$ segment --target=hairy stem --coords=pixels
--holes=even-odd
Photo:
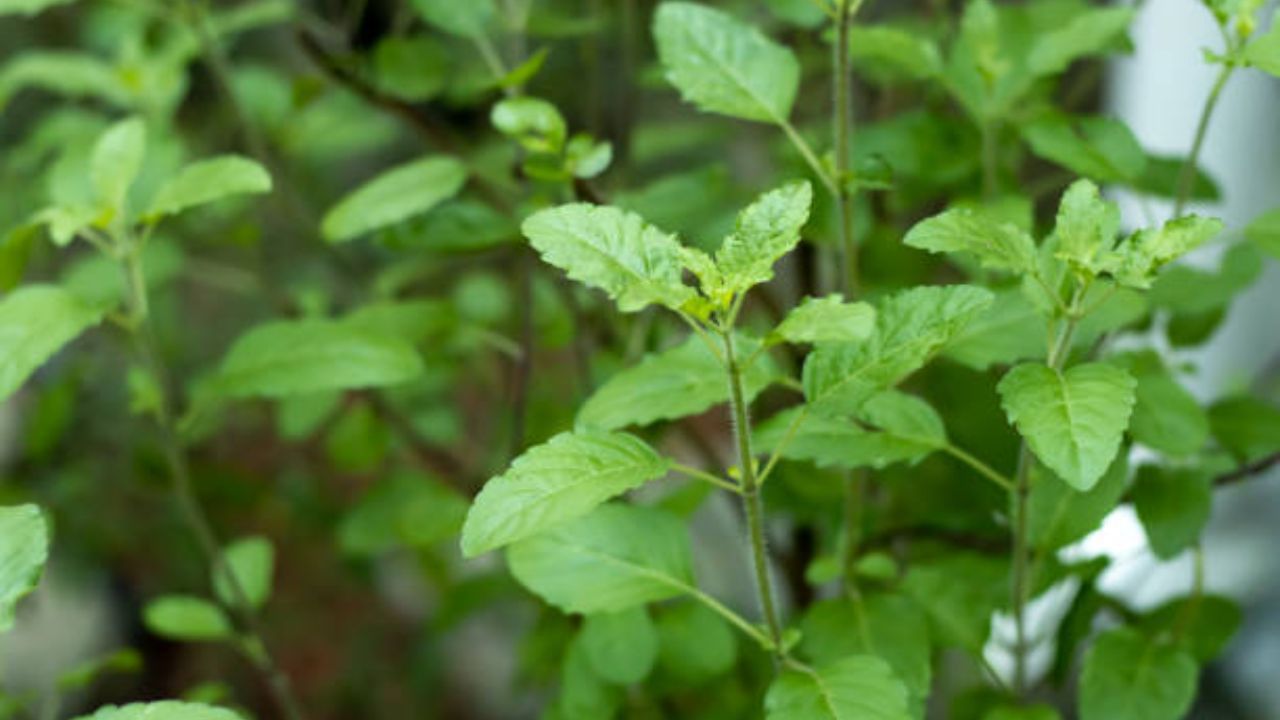
[[[232,609],[237,618],[248,649],[247,655],[267,681],[271,693],[286,720],[300,720],[304,717],[287,677],[280,669],[267,649],[261,623],[238,577],[227,562],[213,528],[194,491],[186,450],[178,434],[167,383],[167,371],[155,347],[139,243],[129,241],[124,253],[122,267],[129,298],[133,335],[140,358],[151,373],[160,395],[156,415],[165,462],[170,474],[174,499],[188,528],[213,572],[224,580],[230,592]]]
[[[743,388],[742,369],[738,363],[732,331],[726,328],[722,334],[729,385],[732,414],[741,474],[740,492],[747,523],[760,605],[772,646],[775,665],[780,666],[787,657],[782,642],[782,633],[775,602],[764,530],[764,512],[755,470],[755,460],[751,443],[751,426]]]
[[[1212,117],[1224,88],[1235,70],[1235,63],[1229,62],[1223,66],[1216,79],[1204,104],[1196,129],[1191,151],[1180,169],[1174,213],[1175,219],[1183,216],[1193,188],[1197,172],[1198,162]]]

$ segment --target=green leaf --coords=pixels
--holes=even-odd
[[[19,600],[36,588],[48,556],[49,532],[47,524],[39,508],[34,505],[0,507],[0,636],[13,628],[15,608]]]
[[[1263,259],[1260,252],[1250,243],[1238,243],[1228,248],[1215,271],[1207,271],[1191,267],[1187,264],[1176,264],[1158,275],[1149,293],[1153,305],[1181,316],[1201,315],[1225,309],[1239,293],[1253,284],[1263,272]]]
[[[263,537],[246,537],[224,548],[223,555],[226,566],[238,581],[239,588],[250,605],[255,608],[261,607],[271,595],[275,563],[275,554],[273,546],[269,540]],[[225,573],[212,569],[211,577],[215,593],[221,602],[228,606],[238,606],[240,596],[234,589]]]
[[[491,121],[495,128],[505,135],[516,139],[531,153],[561,153],[567,138],[567,125],[559,110],[551,102],[530,96],[518,96],[505,99],[495,104],[491,112]]]
[[[49,8],[74,2],[76,0],[0,0],[0,16],[19,14],[30,17],[40,13]]]
[[[938,644],[958,647],[979,656],[987,639],[992,614],[1007,602],[1009,566],[1006,560],[973,554],[958,553],[935,560],[917,563],[909,571],[902,588],[928,615],[932,632]]]
[[[1142,176],[1146,168],[1147,156],[1129,128],[1120,121],[1105,117],[1073,117],[1057,114],[1050,114],[1024,125],[1020,129],[1023,138],[1036,156],[1059,165],[1079,175],[1101,182],[1133,181]]]
[[[1008,365],[1022,360],[1043,359],[1045,352],[1043,338],[1045,334],[1045,322],[1036,307],[1027,301],[1019,288],[995,291],[992,304],[953,336],[942,355],[973,369],[983,371],[994,365]]]
[[[1269,31],[1248,43],[1245,47],[1242,54],[1244,61],[1249,65],[1280,78],[1280,24],[1273,23]]]
[[[232,196],[268,193],[272,188],[272,181],[266,170],[259,164],[249,159],[232,155],[227,155],[193,163],[183,168],[157,191],[145,216],[152,221],[182,212],[190,208],[224,199]]]
[[[915,463],[948,443],[941,417],[927,403],[915,397],[894,391],[886,391],[872,397],[859,410],[857,423],[850,419],[807,413],[781,454],[790,459],[814,461],[819,467],[841,467],[848,468],[871,467],[879,469],[897,462]],[[769,452],[778,447],[790,431],[799,413],[806,412],[802,406],[780,413],[756,427],[756,443],[761,451]]]
[[[929,694],[932,674],[930,641],[927,616],[914,602],[901,594],[864,594],[857,598],[825,600],[814,605],[806,614],[801,624],[801,641],[799,649],[816,663],[828,663],[850,655],[861,654],[874,655],[886,661],[908,689],[913,703],[922,702]]]
[[[90,162],[90,178],[101,207],[113,211],[117,214],[123,214],[126,197],[142,165],[146,139],[146,127],[142,119],[136,117],[120,121],[108,128],[99,138],[94,146]]]
[[[591,614],[586,617],[579,635],[579,641],[593,669],[598,676],[612,683],[620,685],[631,685],[643,681],[653,669],[658,655],[659,637],[653,622],[642,605],[618,612]]]
[[[698,414],[729,401],[729,389],[722,364],[699,337],[690,337],[679,346],[644,358],[636,365],[614,375],[591,396],[579,411],[576,423],[578,427],[605,430],[616,430],[630,425],[645,426],[661,420],[671,420]],[[748,367],[743,368],[744,399],[749,403],[777,377],[777,370],[765,355],[761,355]],[[761,346],[759,341],[740,335],[735,337],[735,350],[744,358],[756,355]]]
[[[789,116],[799,87],[800,65],[790,49],[771,40],[754,28],[738,21],[725,12],[703,5],[684,2],[663,2],[655,13],[653,31],[659,56],[669,82],[678,89],[685,100],[705,111],[760,122],[783,123]]]
[[[1146,614],[1139,623],[1142,629],[1148,637],[1171,636],[1200,663],[1208,663],[1219,656],[1240,627],[1243,619],[1243,613],[1238,603],[1230,598],[1216,595],[1202,595],[1172,600]]]
[[[373,555],[399,546],[425,547],[454,538],[461,529],[468,509],[468,503],[460,495],[436,480],[409,473],[397,473],[381,481],[371,489],[343,519],[338,532],[338,542],[343,552],[354,555]]]
[[[281,398],[327,391],[389,386],[412,380],[423,373],[423,363],[416,351],[407,342],[337,321],[313,319],[272,322],[253,328],[235,341],[211,381],[211,388],[221,396]]]
[[[1194,454],[1204,446],[1210,435],[1209,418],[1196,399],[1173,378],[1161,363],[1153,367],[1134,368],[1137,380],[1136,399],[1130,429],[1135,440],[1147,446],[1173,456],[1184,456]]]
[[[803,382],[806,399],[820,413],[850,413],[872,396],[893,386],[924,365],[973,319],[989,306],[993,296],[986,290],[971,286],[958,285],[943,287],[921,287],[901,292],[881,302],[877,312],[875,332],[867,342],[821,346],[806,359],[803,372]]]
[[[522,225],[523,232],[546,262],[564,270],[570,278],[605,291],[615,301],[623,312],[635,312],[651,304],[660,304],[670,308],[679,308],[694,295],[693,290],[682,283],[681,245],[676,238],[647,223],[638,215],[615,208],[580,204],[570,204],[544,210],[529,217]]]
[[[734,231],[725,240],[716,254],[716,263],[723,278],[724,289],[733,295],[773,279],[773,265],[799,243],[801,230],[808,220],[812,201],[812,186],[806,181],[789,184],[764,194],[739,214]]]
[[[1087,491],[1097,483],[1117,453],[1133,407],[1136,381],[1125,370],[1102,363],[1077,365],[1064,373],[1041,364],[1023,364],[1008,372],[1000,382],[997,388],[1010,423],[1015,425],[1040,460],[1070,485],[1080,491]]]
[[[37,88],[71,98],[87,97],[101,100],[111,105],[122,107],[129,106],[134,100],[134,88],[129,87],[114,66],[91,54],[67,51],[35,51],[18,55],[0,68],[0,111],[4,108],[19,91],[28,88]]]
[[[218,641],[232,638],[235,632],[229,619],[217,605],[198,597],[178,595],[167,595],[149,602],[144,609],[143,618],[148,629],[159,636],[182,641]]]
[[[1078,59],[1107,52],[1125,39],[1125,33],[1135,14],[1134,8],[1126,7],[1094,8],[1077,15],[1065,25],[1033,40],[1034,44],[1028,59],[1031,71],[1038,75],[1055,75],[1064,71]]]
[[[471,557],[531,536],[586,514],[602,502],[666,474],[671,464],[637,437],[621,433],[581,431],[560,434],[545,443],[529,449],[513,461],[507,472],[488,481],[470,509],[462,533],[462,547],[465,556]]]
[[[1140,230],[1121,243],[1107,260],[1109,270],[1120,284],[1142,289],[1150,288],[1156,272],[1166,264],[1192,251],[1219,234],[1225,227],[1220,220],[1191,215],[1166,222],[1161,228]]]
[[[982,716],[982,720],[1061,720],[1061,716],[1053,707],[1041,704],[1025,706],[1004,705],[991,710]]]
[[[424,213],[456,195],[466,182],[467,171],[464,165],[452,157],[430,157],[397,166],[380,174],[347,195],[325,214],[320,228],[324,237],[330,243],[344,242]]]
[[[1125,453],[1120,452],[1099,482],[1087,491],[1082,492],[1068,485],[1052,472],[1033,470],[1033,479],[1028,501],[1028,515],[1029,533],[1032,545],[1046,552],[1051,552],[1081,539],[1100,526],[1105,518],[1119,503],[1125,492],[1128,475],[1128,463]]]
[[[596,674],[579,636],[570,642],[561,664],[559,693],[554,706],[549,709],[547,720],[586,720],[590,718],[607,718],[615,716],[621,703],[621,694]]]
[[[1211,430],[1216,440],[1242,463],[1248,463],[1280,450],[1280,409],[1254,397],[1242,396],[1222,400],[1214,404],[1209,411]]]
[[[904,237],[905,244],[934,253],[962,252],[974,255],[985,268],[1007,271],[1020,274],[1034,272],[1036,268],[1036,245],[1030,235],[1015,225],[967,208],[956,208],[917,223]]]
[[[42,365],[63,347],[86,329],[99,323],[105,310],[87,305],[63,288],[53,285],[27,285],[0,298],[0,400],[7,399]]]
[[[449,51],[436,38],[421,35],[405,37],[389,36],[380,40],[373,51],[373,72],[378,88],[384,92],[397,98],[412,102],[422,102],[431,100],[443,92],[448,82],[451,69]]]
[[[784,670],[770,686],[765,699],[765,720],[908,720],[912,717],[907,708],[907,691],[888,664],[878,658],[867,655],[855,655],[816,667]]]
[[[722,617],[701,603],[683,602],[665,610],[657,619],[657,629],[660,640],[658,664],[666,676],[682,684],[696,685],[730,671],[735,663],[738,651],[737,638],[733,630]]]
[[[91,715],[82,716],[76,720],[240,720],[240,716],[231,710],[203,704],[173,701],[161,701],[149,703],[137,703],[124,706],[107,706],[99,709]]]
[[[1149,543],[1156,556],[1162,559],[1171,559],[1197,542],[1208,520],[1212,502],[1211,477],[1200,469],[1167,469],[1148,465],[1140,468],[1130,494],[1138,516],[1146,532]]]
[[[462,3],[455,0],[412,0],[412,5],[426,22],[448,33],[463,37],[478,37],[483,35],[488,24],[495,15],[495,6],[493,0],[468,0]]]
[[[577,519],[513,545],[507,552],[507,561],[512,574],[523,585],[549,603],[571,613],[617,612],[636,606],[693,592],[692,562],[687,531],[679,518],[656,509],[618,504],[606,504]]]
[[[917,32],[886,26],[870,26],[856,25],[849,30],[849,53],[854,62],[887,69],[896,75],[910,79],[923,80],[938,77],[942,71],[942,62],[936,43]]]
[[[1258,217],[1245,228],[1245,236],[1273,257],[1280,259],[1280,208],[1268,212]]]
[[[1113,249],[1120,222],[1119,205],[1102,199],[1097,185],[1087,180],[1078,180],[1070,186],[1061,199],[1054,232],[1057,242],[1056,257],[1066,261],[1079,272],[1095,275],[1099,272],[1099,256]]]
[[[875,308],[866,302],[846,302],[841,295],[836,294],[818,298],[807,297],[799,305],[792,309],[771,334],[789,343],[800,344],[852,343],[867,340],[875,329]]]
[[[1122,627],[1108,632],[1099,637],[1086,655],[1080,683],[1079,695],[1081,720],[1176,720],[1183,717],[1190,708],[1195,693],[1197,670],[1195,662],[1186,652],[1154,643],[1131,629]]]

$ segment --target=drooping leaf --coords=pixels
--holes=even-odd
[[[812,189],[808,181],[790,184],[764,194],[739,214],[734,231],[726,239],[716,254],[716,263],[727,291],[736,294],[773,278],[773,265],[800,242],[800,231],[808,220],[812,198]]]
[[[143,121],[136,117],[120,121],[107,129],[99,138],[94,147],[90,162],[90,178],[100,205],[104,208],[118,213],[123,209],[125,198],[141,167],[145,149],[146,129]]]
[[[182,595],[167,595],[149,602],[144,609],[143,620],[150,631],[166,638],[184,641],[217,641],[231,639],[235,633],[230,620],[218,606],[202,598]]]
[[[876,393],[893,386],[925,364],[993,301],[991,293],[981,288],[960,285],[943,287],[922,287],[904,291],[883,301],[877,311],[876,330],[870,339],[861,343],[837,344],[822,346],[809,356],[804,366],[803,377],[805,396],[815,410],[822,413],[851,412]]]
[[[529,449],[514,461],[505,473],[490,480],[476,498],[463,527],[462,544],[464,555],[470,557],[537,534],[586,514],[606,500],[666,474],[671,464],[642,441],[628,434],[592,431],[559,434],[547,442]]]
[[[790,49],[771,40],[757,30],[712,7],[686,2],[663,2],[655,13],[653,31],[660,59],[669,82],[678,89],[685,100],[706,111],[754,121],[781,123],[789,117],[798,89],[800,74],[799,63]]]
[[[270,541],[263,537],[248,537],[237,541],[226,547],[223,552],[225,566],[236,578],[240,592],[236,591],[226,573],[211,569],[211,577],[216,596],[225,604],[234,607],[239,605],[242,591],[244,599],[254,608],[261,607],[271,595],[275,563],[275,551]]]
[[[39,580],[48,555],[49,535],[47,524],[39,508],[33,505],[0,507],[0,636],[9,631],[14,625],[14,613],[17,602],[34,589]]]
[[[687,531],[679,518],[652,508],[605,503],[588,514],[515,544],[508,550],[507,561],[512,573],[520,583],[549,603],[567,612],[587,613],[618,612],[642,604],[666,599],[690,592],[693,587],[692,562]]]
[[[325,214],[320,228],[326,241],[334,243],[347,241],[426,212],[457,194],[467,179],[467,170],[459,161],[450,157],[429,157],[398,166],[380,174],[347,195]]]
[[[629,685],[641,682],[652,671],[657,658],[659,642],[657,630],[644,607],[634,607],[620,612],[591,614],[586,617],[579,635],[579,641],[596,674],[614,684]]]
[[[546,262],[564,270],[570,278],[605,291],[618,305],[623,312],[635,312],[651,304],[658,304],[677,309],[693,296],[692,289],[684,285],[681,278],[683,267],[678,239],[643,221],[639,215],[614,208],[575,203],[543,210],[529,217],[522,225],[523,232]]]
[[[213,392],[226,397],[253,397],[280,398],[326,391],[388,386],[412,380],[423,372],[423,362],[412,346],[402,340],[373,332],[338,321],[312,319],[272,322],[257,326],[238,338],[224,357],[210,384]]]
[[[955,208],[920,222],[911,229],[904,238],[905,244],[935,253],[963,252],[977,257],[983,267],[1017,273],[1033,272],[1036,266],[1036,246],[1030,235],[1015,225],[967,208]]]
[[[463,37],[475,37],[483,35],[487,25],[495,14],[495,6],[493,0],[468,0],[464,3],[453,0],[412,0],[412,5],[426,22],[448,33]]]
[[[1081,720],[1110,720],[1124,718],[1131,720],[1178,720],[1189,710],[1195,693],[1197,669],[1194,660],[1185,652],[1172,647],[1157,644],[1132,629],[1123,627],[1107,632],[1098,638],[1085,657],[1079,692]]]
[[[828,663],[853,654],[875,655],[886,661],[908,689],[913,703],[921,702],[928,696],[932,677],[931,650],[927,619],[923,611],[910,599],[898,594],[867,593],[858,598],[826,600],[815,604],[806,614],[802,622],[800,650],[816,663]]]
[[[1072,62],[1088,56],[1100,54],[1112,49],[1122,39],[1135,14],[1134,9],[1129,7],[1093,8],[1075,16],[1066,25],[1035,39],[1028,61],[1031,71],[1039,75],[1053,75],[1063,72]]]
[[[0,400],[7,399],[42,365],[64,346],[88,328],[100,322],[104,314],[103,308],[88,305],[66,290],[56,285],[28,285],[5,295],[0,301]]]
[[[614,375],[591,396],[579,411],[576,424],[580,427],[613,430],[633,425],[641,426],[698,414],[729,400],[729,389],[722,364],[699,337],[691,337],[679,346],[644,358],[636,365]],[[766,356],[759,356],[750,366],[743,368],[744,399],[749,403],[775,379],[777,370]],[[760,349],[760,341],[741,335],[735,337],[735,349],[741,358],[754,357]]]
[[[809,669],[786,669],[771,684],[765,698],[765,720],[909,720],[906,688],[885,661],[870,655],[854,655]]]
[[[1008,372],[998,385],[1003,407],[1009,420],[1026,440],[1038,458],[1070,485],[1080,491],[1087,491],[1097,483],[1117,453],[1133,407],[1136,382],[1125,370],[1103,363],[1077,365],[1064,373],[1041,364],[1023,364]]]
[[[787,342],[801,344],[851,343],[867,340],[875,329],[875,308],[866,302],[846,302],[841,295],[835,294],[819,298],[807,297],[800,304],[792,309],[774,331],[773,335]]]
[[[272,188],[272,181],[266,170],[253,160],[233,155],[227,155],[193,163],[183,168],[157,191],[145,215],[151,221],[182,212],[190,208],[235,196],[268,193]]]
[[[240,716],[231,710],[198,703],[171,701],[160,701],[149,703],[137,703],[124,706],[107,706],[99,709],[91,715],[80,716],[77,720],[239,720]]]
[[[1031,543],[1042,551],[1051,552],[1079,540],[1100,526],[1104,519],[1119,503],[1125,492],[1129,466],[1125,454],[1120,452],[1099,482],[1087,491],[1082,492],[1068,485],[1050,471],[1033,471],[1033,480],[1028,500],[1028,521]]]
[[[1211,479],[1207,473],[1197,468],[1171,469],[1148,465],[1140,468],[1131,492],[1131,497],[1153,552],[1161,559],[1171,559],[1197,542],[1208,520],[1212,502]]]

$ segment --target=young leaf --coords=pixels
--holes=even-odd
[[[584,431],[557,435],[545,443],[532,448],[513,461],[506,473],[490,480],[476,498],[463,527],[462,545],[464,556],[471,557],[531,536],[588,513],[602,502],[666,474],[671,464],[642,441],[628,434]]]
[[[682,283],[681,245],[676,238],[648,224],[638,215],[614,208],[579,204],[571,204],[543,210],[529,217],[522,225],[523,232],[546,262],[564,270],[570,278],[605,291],[618,305],[623,312],[636,312],[652,303],[678,309],[695,294]]]
[[[1211,479],[1204,471],[1196,469],[1167,469],[1144,465],[1139,471],[1131,493],[1131,497],[1153,552],[1161,559],[1171,559],[1195,543],[1208,520],[1212,502]]]
[[[99,709],[91,715],[80,716],[77,720],[240,720],[241,716],[230,710],[205,704],[173,701],[161,701],[149,703],[137,703],[124,706],[107,706]]]
[[[487,25],[495,14],[495,6],[493,0],[469,0],[462,2],[455,0],[412,0],[412,5],[426,22],[448,33],[462,37],[477,37],[483,35]]]
[[[460,162],[450,157],[430,157],[401,165],[381,173],[346,196],[325,214],[321,226],[322,233],[327,242],[335,243],[348,241],[368,233],[424,213],[456,195],[461,189],[467,178],[467,170]]]
[[[120,121],[103,132],[94,146],[90,162],[90,178],[101,207],[120,215],[124,208],[125,198],[141,167],[145,147],[146,129],[143,121],[136,117]]]
[[[908,720],[912,717],[908,710],[906,688],[884,661],[869,655],[855,655],[813,668],[786,669],[770,686],[765,699],[765,720],[843,720],[850,717],[865,720]]]
[[[1112,720],[1119,718],[1138,720],[1172,720],[1183,717],[1190,708],[1195,693],[1197,669],[1194,661],[1186,652],[1157,644],[1132,629],[1122,627],[1108,632],[1099,637],[1086,655],[1080,683],[1079,695],[1081,720]]]
[[[144,217],[153,222],[167,216],[177,214],[190,208],[238,195],[268,193],[272,188],[272,181],[266,170],[256,162],[239,156],[229,155],[196,162],[183,168],[157,191]]]
[[[771,40],[754,28],[741,23],[728,14],[708,6],[685,2],[663,2],[655,13],[653,31],[659,56],[669,82],[679,90],[683,98],[705,111],[760,122],[782,123],[789,117],[801,77],[799,63],[790,49]]]
[[[1030,235],[1016,226],[967,208],[956,208],[917,223],[904,237],[905,244],[935,253],[963,252],[971,254],[979,259],[983,267],[1020,274],[1034,272],[1036,268],[1036,245]]]
[[[6,295],[0,301],[0,401],[8,398],[42,365],[60,349],[88,328],[100,322],[104,314],[103,308],[91,307],[63,288],[53,285],[28,285]]]
[[[275,551],[270,541],[262,537],[249,537],[237,541],[224,549],[223,556],[226,566],[235,576],[246,601],[254,608],[262,607],[271,594],[275,563]],[[225,573],[212,569],[211,577],[216,596],[227,606],[237,606],[241,597],[233,588]]]
[[[657,629],[660,640],[658,664],[666,676],[683,685],[696,685],[728,672],[733,666],[737,656],[737,637],[724,619],[701,603],[684,602],[665,610],[657,619]]]
[[[1107,52],[1124,39],[1125,33],[1135,14],[1134,9],[1129,7],[1092,8],[1073,17],[1067,24],[1033,40],[1034,45],[1028,58],[1028,63],[1032,72],[1038,75],[1056,75],[1066,70],[1071,63],[1082,58]]]
[[[1195,249],[1220,233],[1224,226],[1220,220],[1192,215],[1166,222],[1160,229],[1144,229],[1131,236],[1117,247],[1116,251],[1107,258],[1107,267],[1118,282],[1126,286],[1144,289],[1150,287],[1156,273],[1161,267]]]
[[[217,605],[198,597],[178,595],[170,595],[158,598],[148,603],[143,611],[143,620],[150,631],[163,637],[184,641],[215,641],[231,639],[234,635],[234,629],[229,619]]]
[[[829,663],[854,654],[874,655],[886,661],[908,689],[913,704],[923,701],[929,693],[932,674],[930,641],[927,617],[913,601],[902,595],[881,593],[865,593],[856,598],[827,600],[817,603],[809,610],[802,621],[800,650],[817,664]]]
[[[609,682],[620,685],[631,685],[643,681],[649,674],[657,659],[659,640],[655,625],[642,605],[618,612],[590,614],[586,617],[579,635],[579,641],[596,674]]]
[[[212,389],[222,396],[279,398],[325,391],[387,386],[406,382],[419,376],[423,370],[422,358],[409,344],[401,340],[372,332],[338,321],[313,319],[272,322],[255,327],[237,339],[226,355],[211,382]]]
[[[1133,407],[1136,381],[1126,371],[1108,364],[1093,363],[1075,366],[1065,373],[1040,364],[1022,364],[1007,373],[997,388],[1009,420],[1028,442],[1038,458],[1070,485],[1080,491],[1087,491],[1095,485],[1117,453]]]
[[[808,297],[799,305],[792,309],[771,335],[793,344],[853,343],[868,340],[875,328],[875,308],[866,302],[846,302],[840,294],[817,298]]]
[[[729,390],[722,364],[699,337],[690,337],[684,343],[669,350],[647,356],[636,365],[613,376],[590,397],[578,413],[577,427],[605,430],[616,430],[630,425],[645,426],[661,420],[671,420],[698,414],[729,400]],[[766,356],[762,355],[743,371],[745,401],[750,402],[777,377],[776,369]],[[735,337],[735,347],[744,358],[756,355],[760,348],[760,341],[740,335]]]
[[[567,137],[567,125],[559,110],[548,101],[528,96],[518,96],[505,99],[495,104],[491,112],[491,123],[503,134],[516,139],[530,152],[545,153],[559,153],[564,147]]]
[[[924,365],[992,301],[992,294],[980,287],[958,286],[914,288],[895,295],[882,302],[877,313],[875,334],[865,342],[821,346],[806,359],[803,372],[805,397],[816,411],[823,413],[850,413],[875,394],[894,385]]]
[[[14,625],[14,613],[17,602],[34,589],[38,583],[48,555],[49,535],[47,524],[39,508],[33,505],[0,507],[0,636],[9,631]]]
[[[1273,23],[1268,32],[1258,37],[1245,46],[1243,53],[1243,60],[1249,65],[1280,78],[1280,24]]]
[[[1078,180],[1072,184],[1064,194],[1060,203],[1054,232],[1057,242],[1056,256],[1066,261],[1079,271],[1095,275],[1099,272],[1098,257],[1113,248],[1120,221],[1119,205],[1102,199],[1097,185],[1087,180]]]
[[[679,518],[652,508],[606,503],[588,514],[546,532],[517,543],[508,550],[507,561],[512,573],[519,582],[549,603],[571,613],[619,612],[635,606],[667,599],[693,590],[692,562],[687,531]]]
[[[790,184],[764,194],[739,214],[734,232],[728,236],[716,254],[716,263],[724,282],[724,290],[735,294],[772,279],[774,263],[794,249],[800,240],[800,231],[808,220],[812,198],[812,187],[807,181]]]

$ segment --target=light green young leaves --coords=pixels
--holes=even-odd
[[[1085,657],[1079,692],[1081,720],[1113,720],[1120,717],[1129,720],[1175,720],[1183,717],[1190,707],[1195,693],[1197,670],[1194,660],[1184,651],[1158,644],[1129,628],[1120,628],[1108,632],[1099,637]]]
[[[137,703],[124,706],[109,706],[101,708],[91,715],[82,716],[76,720],[240,720],[241,716],[230,710],[203,704],[172,701],[161,701],[149,703]]]
[[[31,505],[0,507],[0,636],[13,627],[15,608],[19,600],[33,590],[38,583],[48,555],[49,535],[47,524],[38,507]]]
[[[765,699],[765,720],[848,720],[854,718],[861,720],[908,720],[913,716],[908,712],[906,688],[884,661],[869,655],[856,655],[810,669],[786,669],[771,685]]]
[[[411,345],[400,339],[368,331],[349,324],[330,320],[308,320],[272,322],[253,328],[235,341],[210,383],[210,388],[221,396],[278,398],[326,391],[388,386],[410,381],[422,373],[422,359]]]
[[[638,215],[615,208],[580,204],[570,204],[544,210],[529,217],[522,225],[523,232],[546,262],[564,270],[570,278],[605,291],[618,305],[623,312],[635,312],[651,304],[659,304],[676,310],[694,295],[693,290],[682,283],[681,245],[676,238],[648,224]]]
[[[1197,248],[1220,233],[1224,226],[1220,220],[1192,215],[1170,221],[1157,229],[1144,229],[1125,239],[1107,259],[1107,268],[1120,284],[1144,290],[1150,287],[1158,270],[1165,265]]]
[[[955,208],[920,222],[909,231],[903,240],[907,245],[936,253],[964,252],[977,257],[985,268],[1021,273],[1033,272],[1036,267],[1036,245],[1030,235],[1015,225],[967,208]]]
[[[1273,22],[1268,32],[1251,41],[1243,50],[1243,59],[1247,64],[1277,77],[1280,77],[1280,24]]]
[[[631,425],[643,426],[662,420],[670,420],[698,414],[729,400],[729,391],[724,368],[705,343],[699,337],[690,337],[682,345],[644,358],[636,365],[613,376],[590,397],[580,410],[577,419],[577,426],[605,430],[615,430]],[[749,402],[773,381],[777,372],[767,356],[761,355],[748,367],[743,367],[745,400]],[[742,357],[755,356],[760,348],[760,341],[739,335],[735,337],[735,347]]]
[[[852,343],[867,340],[874,331],[876,314],[873,306],[864,302],[846,302],[840,294],[834,294],[818,298],[806,298],[802,303],[791,310],[771,335],[789,343],[802,344]]]
[[[144,122],[139,118],[131,118],[119,122],[108,128],[99,138],[93,149],[90,161],[90,178],[101,209],[118,214],[123,214],[126,196],[142,165],[146,141],[146,130]]]
[[[220,641],[232,638],[235,632],[230,620],[218,606],[203,598],[181,595],[168,595],[149,602],[144,610],[143,619],[148,629],[161,636],[177,640],[193,642]]]
[[[507,559],[511,572],[519,582],[549,603],[571,613],[595,613],[618,612],[643,604],[668,599],[691,591],[694,586],[691,555],[687,531],[679,518],[652,508],[606,503],[590,513],[551,530],[515,544],[508,550]]]
[[[235,577],[246,601],[254,608],[262,607],[271,594],[275,563],[275,551],[270,541],[262,537],[249,537],[237,541],[224,549],[223,554],[225,565]],[[214,568],[211,573],[215,594],[225,605],[238,606],[240,602],[240,595],[232,585],[226,574]]]
[[[1120,222],[1119,206],[1114,203],[1103,200],[1097,185],[1087,180],[1078,180],[1069,187],[1062,197],[1056,218],[1055,235],[1057,242],[1057,257],[1066,261],[1079,272],[1090,275],[1096,275],[1100,269],[1099,258],[1113,249]]]
[[[450,157],[431,157],[401,165],[384,172],[367,182],[345,197],[325,214],[320,228],[326,241],[333,243],[348,241],[373,231],[424,213],[456,195],[461,189],[467,178],[467,170],[460,162]]]
[[[773,264],[796,247],[800,240],[800,231],[808,220],[812,201],[812,188],[808,182],[796,182],[763,194],[739,214],[734,232],[727,237],[716,254],[716,261],[727,292],[736,294],[773,278]]]
[[[880,391],[891,387],[924,365],[992,302],[991,292],[977,287],[959,285],[943,287],[919,287],[897,294],[883,301],[878,309],[875,333],[865,342],[821,346],[806,359],[803,373],[804,395],[815,411],[827,413],[852,413],[865,401]]]
[[[462,544],[464,555],[471,557],[531,536],[588,513],[604,501],[666,474],[671,464],[641,440],[628,434],[584,431],[557,435],[547,442],[529,449],[514,461],[505,473],[490,480],[476,498],[463,527]]]
[[[146,219],[153,222],[163,217],[180,213],[190,208],[235,196],[266,193],[272,189],[272,181],[266,170],[256,162],[239,156],[229,155],[196,162],[186,166],[159,188],[145,214]]]
[[[553,104],[545,100],[529,96],[518,96],[505,99],[495,104],[491,112],[491,123],[502,133],[517,140],[528,151],[538,153],[560,153],[567,138],[567,125],[561,113]]]
[[[28,285],[6,295],[0,301],[0,401],[8,398],[42,365],[60,349],[88,328],[100,322],[105,310],[87,305],[70,292],[54,285]]]
[[[799,63],[790,49],[771,40],[757,30],[712,7],[685,2],[666,2],[660,5],[655,15],[653,31],[660,59],[670,83],[680,91],[683,98],[705,111],[759,122],[782,123],[789,117],[798,89],[800,74]]]
[[[1064,372],[1039,364],[1022,364],[1006,374],[997,387],[1005,413],[1041,461],[1077,490],[1086,491],[1094,486],[1115,457],[1128,424],[1134,402],[1135,380],[1121,368],[1102,363],[1078,365]]]

